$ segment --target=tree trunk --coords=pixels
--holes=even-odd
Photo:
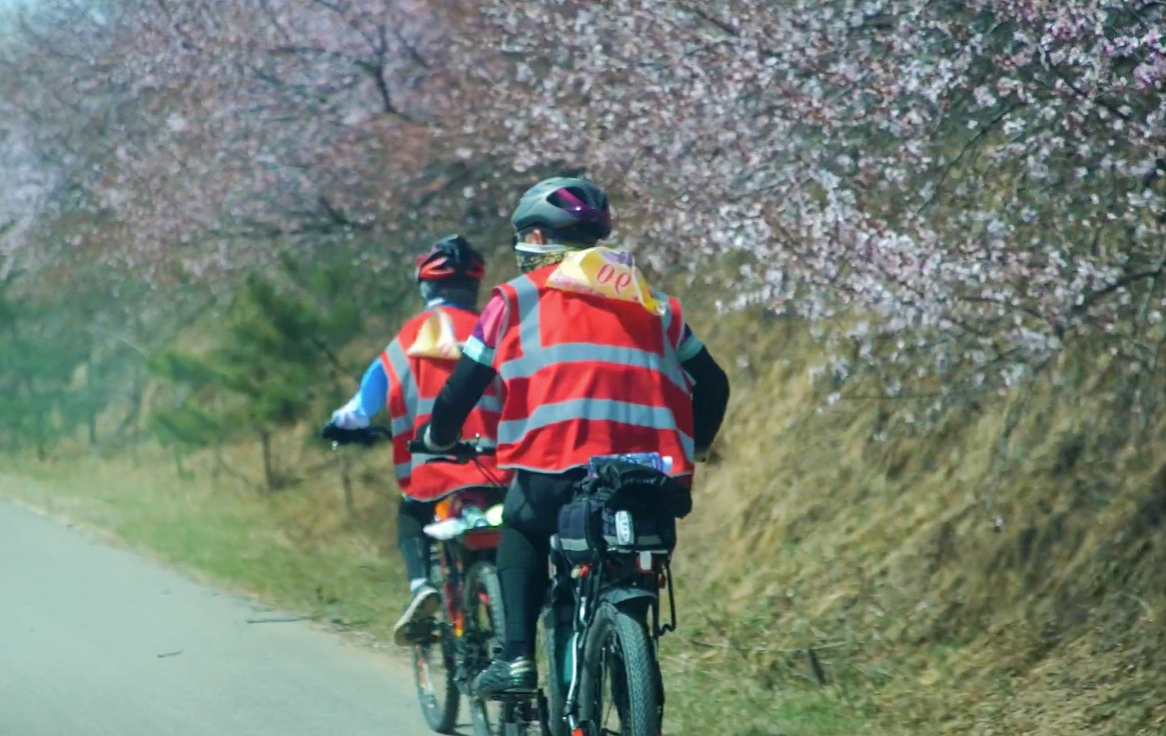
[[[222,444],[216,441],[213,450],[213,463],[211,472],[212,482],[212,486],[216,492],[219,488],[220,479],[223,469]]]
[[[44,419],[40,411],[34,409],[34,425],[36,452],[38,461],[44,462],[47,458],[47,448],[44,425]]]
[[[135,364],[132,384],[128,396],[129,406],[116,432],[119,436],[128,429],[132,430],[136,429],[137,420],[140,415],[143,401],[143,393],[145,389],[145,383],[142,379],[141,369]],[[131,441],[136,440],[136,431],[131,433]]]
[[[350,466],[347,453],[339,453],[339,463],[345,510],[349,519],[355,518],[355,503],[351,477]]]
[[[91,361],[86,363],[86,374],[87,404],[86,408],[87,418],[88,441],[91,448],[97,446],[97,418],[98,394],[97,387],[98,381],[96,375],[98,370]]]
[[[272,439],[271,434],[266,430],[260,430],[259,434],[261,444],[263,465],[266,488],[269,493],[276,489],[276,479],[273,464],[271,443]]]

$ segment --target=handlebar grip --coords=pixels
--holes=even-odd
[[[379,442],[391,438],[391,432],[388,428],[377,426],[371,426],[366,428],[350,429],[343,429],[338,427],[328,426],[322,433],[323,439],[332,441],[335,446],[358,444],[370,447]]]

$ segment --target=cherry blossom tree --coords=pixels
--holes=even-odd
[[[1164,174],[1166,52],[1161,3],[1120,0],[934,2],[925,0],[735,1],[626,0],[612,3],[483,3],[464,67],[490,95],[495,112],[480,119],[487,127],[504,118],[518,168],[550,156],[580,161],[622,193],[622,237],[650,254],[692,264],[695,255],[745,251],[753,256],[736,303],[758,299],[817,318],[854,308],[873,319],[852,332],[860,361],[836,360],[841,375],[862,366],[894,369],[886,375],[891,392],[924,361],[936,369],[950,391],[1009,382],[1050,363],[1071,336],[1100,334],[1131,370],[1155,360],[1162,305]],[[483,50],[481,38],[492,38],[493,57]]]
[[[5,55],[14,83],[13,107],[39,132],[35,147],[63,173],[77,209],[105,223],[99,230],[108,241],[112,222],[120,231],[116,240],[98,248],[102,256],[130,268],[177,269],[196,275],[252,267],[274,250],[317,250],[351,243],[380,244],[376,266],[390,265],[410,239],[432,234],[421,216],[454,200],[464,208],[466,196],[456,182],[469,176],[467,164],[434,132],[448,116],[454,99],[444,93],[443,22],[422,3],[337,3],[314,0],[168,3],[163,0],[133,0],[96,9],[64,0],[48,0],[21,20],[19,41]],[[89,242],[75,222],[67,243],[72,254]],[[415,226],[393,245],[383,244],[411,223]]]
[[[10,121],[3,155],[28,162],[6,208],[21,197],[41,202],[42,248],[91,253],[124,266],[198,275],[252,267],[275,251],[360,253],[385,268],[442,218],[452,230],[470,215],[482,222],[505,212],[505,199],[544,170],[584,170],[613,190],[623,242],[657,265],[692,270],[727,254],[746,255],[737,290],[722,300],[726,310],[757,302],[808,316],[837,348],[830,370],[836,381],[873,370],[893,394],[931,387],[951,396],[1010,384],[1054,365],[1069,344],[1087,344],[1120,357],[1112,365],[1124,377],[1153,374],[1162,340],[1166,147],[1164,6],[1150,0],[781,0],[616,0],[609,2],[306,0],[132,0],[104,5],[45,0],[21,21],[16,43],[5,43]]]

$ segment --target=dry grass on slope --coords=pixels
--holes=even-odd
[[[684,523],[678,574],[685,578],[690,625],[686,635],[703,668],[749,675],[737,691],[748,696],[756,734],[786,733],[775,724],[790,691],[832,693],[846,711],[869,716],[875,730],[888,733],[1095,734],[1166,733],[1166,533],[1166,455],[1154,443],[1141,449],[1105,446],[1106,420],[1115,419],[1104,389],[1087,381],[1058,388],[1046,385],[953,414],[934,430],[877,442],[880,408],[873,402],[850,402],[826,410],[807,373],[821,356],[798,325],[738,316],[709,321],[711,349],[734,367],[734,400],[720,441],[720,461],[702,475],[695,515]],[[811,683],[823,675],[827,688]]]

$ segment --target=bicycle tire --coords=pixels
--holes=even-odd
[[[604,702],[604,684],[610,681],[613,699],[623,701],[611,704],[620,717],[620,736],[658,736],[659,712],[653,663],[645,623],[619,609],[611,603],[602,603],[599,608],[588,634],[585,648],[580,693],[580,713],[585,722],[591,724],[594,733],[603,733],[610,710]]]
[[[415,685],[422,712],[428,726],[438,734],[455,734],[460,705],[460,692],[454,679],[455,667],[453,631],[445,613],[446,609],[444,604],[434,622],[436,639],[424,644],[416,644],[412,648]],[[429,656],[436,645],[445,672],[441,682],[434,682],[431,693],[422,677],[430,678]],[[432,567],[431,580],[438,581],[442,578],[440,566],[435,561]]]
[[[474,564],[466,574],[466,581],[463,589],[464,595],[462,611],[467,625],[466,634],[470,636],[470,626],[477,627],[479,620],[479,613],[484,612],[488,617],[495,639],[505,634],[505,615],[503,606],[500,582],[494,564],[484,561]],[[469,701],[470,714],[475,736],[500,736],[503,732],[500,723],[492,722],[490,712],[491,702],[470,696]],[[487,651],[482,666],[489,664],[493,651]],[[471,681],[479,673],[475,671],[467,673]],[[483,602],[482,593],[487,597]],[[486,608],[481,610],[484,603]]]
[[[556,633],[553,608],[546,608],[540,618],[542,622],[542,632],[543,654],[546,665],[547,727],[550,736],[570,736],[568,727],[563,718],[563,708],[566,694],[557,675],[557,670],[560,665],[556,656]]]

